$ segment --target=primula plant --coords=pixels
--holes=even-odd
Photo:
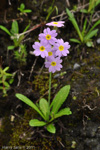
[[[21,35],[19,32],[19,26],[17,21],[15,20],[14,22],[13,20],[10,31],[5,27],[1,25],[0,24],[0,29],[4,31],[9,35],[11,40],[13,41],[13,45],[8,46],[7,49],[10,50],[14,50],[14,56],[17,61],[22,65],[25,65],[26,63],[26,59],[27,55],[26,46],[27,45],[23,44],[23,39],[25,38],[24,33],[26,31],[27,31],[30,25],[31,24],[28,24],[22,33]]]
[[[13,45],[9,46],[8,45],[8,50],[12,50],[17,47],[20,46],[20,45],[24,38],[24,34],[21,34],[20,36],[19,31],[19,26],[17,21],[15,20],[14,22],[13,20],[10,31],[5,27],[1,25],[0,24],[0,29],[7,33],[10,37],[11,40],[13,40]],[[30,25],[31,24],[27,25],[23,32],[23,33],[28,30],[28,29]]]
[[[57,39],[57,34],[56,30],[52,30],[49,28],[47,28],[42,31],[44,32],[39,34],[39,38],[40,42],[35,42],[32,46],[34,50],[33,52],[35,55],[36,56],[40,56],[45,59],[45,67],[48,68],[49,74],[50,72],[49,81],[49,87],[48,96],[48,100],[47,100],[43,98],[39,100],[39,104],[36,104],[36,105],[29,99],[25,96],[21,94],[17,93],[16,96],[18,98],[30,106],[37,111],[44,121],[41,121],[37,119],[34,119],[30,120],[29,125],[33,127],[37,127],[46,126],[46,128],[49,132],[54,133],[56,132],[56,129],[53,123],[54,120],[64,115],[68,115],[72,114],[72,113],[69,107],[64,108],[60,110],[60,108],[65,101],[69,93],[70,89],[70,85],[66,85],[59,90],[59,91],[51,102],[50,103],[51,97],[51,79],[52,73],[55,73],[56,71],[60,71],[62,67],[62,57],[67,56],[69,53],[68,48],[69,50],[70,46],[68,42],[64,42],[63,39]],[[56,27],[60,27],[63,26],[64,22],[63,21],[59,21],[57,22],[52,22],[45,25],[47,25]]]
[[[73,38],[70,39],[70,41],[80,44],[85,44],[89,47],[93,47],[93,45],[92,38],[97,35],[97,33],[99,29],[94,29],[100,24],[100,20],[99,20],[95,23],[93,25],[89,30],[89,25],[87,21],[87,17],[85,20],[83,24],[82,31],[81,31],[77,22],[74,16],[67,7],[66,9],[67,14],[69,18],[69,19],[73,25],[79,37],[79,39]],[[90,19],[89,21],[91,21]]]
[[[23,3],[21,3],[19,8],[17,9],[20,11],[20,15],[27,15],[27,13],[31,13],[33,11],[29,9],[25,9],[25,4]]]
[[[19,49],[14,51],[14,55],[15,59],[19,62],[20,66],[22,66],[26,64],[27,60],[26,61],[27,54],[26,47],[25,43],[24,46],[22,43],[19,47]]]

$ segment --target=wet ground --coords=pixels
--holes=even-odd
[[[27,64],[20,66],[18,62],[14,58],[13,51],[7,51],[7,46],[11,45],[12,42],[7,34],[0,30],[0,56],[2,56],[2,67],[10,66],[9,72],[12,73],[17,72],[14,78],[14,81],[7,93],[9,95],[5,97],[2,96],[2,91],[0,91],[0,145],[1,149],[17,149],[48,150],[53,150],[57,149],[62,150],[100,150],[100,44],[96,42],[99,37],[100,33],[98,33],[98,36],[93,39],[94,47],[92,48],[88,48],[84,45],[77,47],[77,45],[70,42],[71,47],[70,49],[70,53],[67,57],[63,59],[63,68],[61,72],[65,73],[61,76],[58,72],[53,75],[52,84],[57,86],[52,88],[52,97],[63,86],[69,84],[71,85],[71,90],[67,100],[63,105],[63,107],[68,106],[72,110],[72,115],[59,118],[55,124],[57,127],[57,133],[54,135],[52,135],[45,130],[45,128],[31,128],[28,124],[29,120],[33,117],[39,117],[33,110],[24,104],[15,97],[15,93],[21,93],[25,95],[35,102],[37,102],[41,96],[47,98],[48,85],[48,81],[49,75],[46,70],[43,66],[44,62],[42,58],[38,58],[36,62],[36,57],[30,54],[32,50],[32,45],[36,40],[38,35],[42,30],[46,26],[41,26],[41,23],[43,23],[47,14],[46,10],[51,3],[47,0],[47,1],[29,1],[25,0],[26,7],[32,9],[33,12],[25,16],[20,16],[16,6],[19,7],[20,1],[14,3],[9,7],[7,15],[7,22],[3,21],[4,9],[1,13],[0,20],[0,24],[10,29],[13,19],[18,19],[20,29],[20,33],[30,21],[30,28],[35,27],[33,31],[26,35],[25,39],[25,43],[27,46]],[[69,21],[65,18],[65,27],[58,30],[59,34],[65,41],[69,41],[69,38],[74,34],[74,30]],[[64,0],[63,3],[56,1],[55,5],[56,4],[59,9],[59,15],[67,5]],[[33,65],[35,60],[36,63],[32,74],[30,73]],[[52,17],[57,16],[55,12],[50,16]],[[34,25],[40,24],[38,28]],[[62,4],[62,8],[60,7]],[[51,21],[51,19],[48,20]]]

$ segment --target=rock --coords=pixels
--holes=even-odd
[[[77,63],[75,63],[73,67],[73,70],[76,70],[80,68],[80,65]]]
[[[97,39],[97,44],[100,44],[100,38]]]

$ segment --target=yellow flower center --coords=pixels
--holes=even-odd
[[[51,64],[52,66],[56,66],[56,62],[52,61]]]
[[[48,55],[51,56],[52,56],[52,52],[48,52]]]
[[[44,51],[45,49],[44,45],[43,47],[42,45],[40,48],[40,51]]]
[[[59,24],[57,22],[53,22],[53,24]]]
[[[47,34],[46,37],[47,40],[50,40],[51,39],[51,35]]]
[[[59,48],[60,51],[63,51],[64,50],[64,46],[60,45]]]

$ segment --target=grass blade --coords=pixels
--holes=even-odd
[[[94,36],[97,34],[98,30],[99,29],[96,29],[88,33],[87,34],[84,38],[84,41],[88,41],[89,40]]]
[[[72,42],[79,43],[80,45],[80,41],[76,39],[72,38],[69,40]]]
[[[81,41],[82,42],[83,42],[83,38],[80,30],[76,20],[73,15],[69,10],[70,9],[66,8],[66,11],[69,17],[69,19],[72,23],[78,34]]]

